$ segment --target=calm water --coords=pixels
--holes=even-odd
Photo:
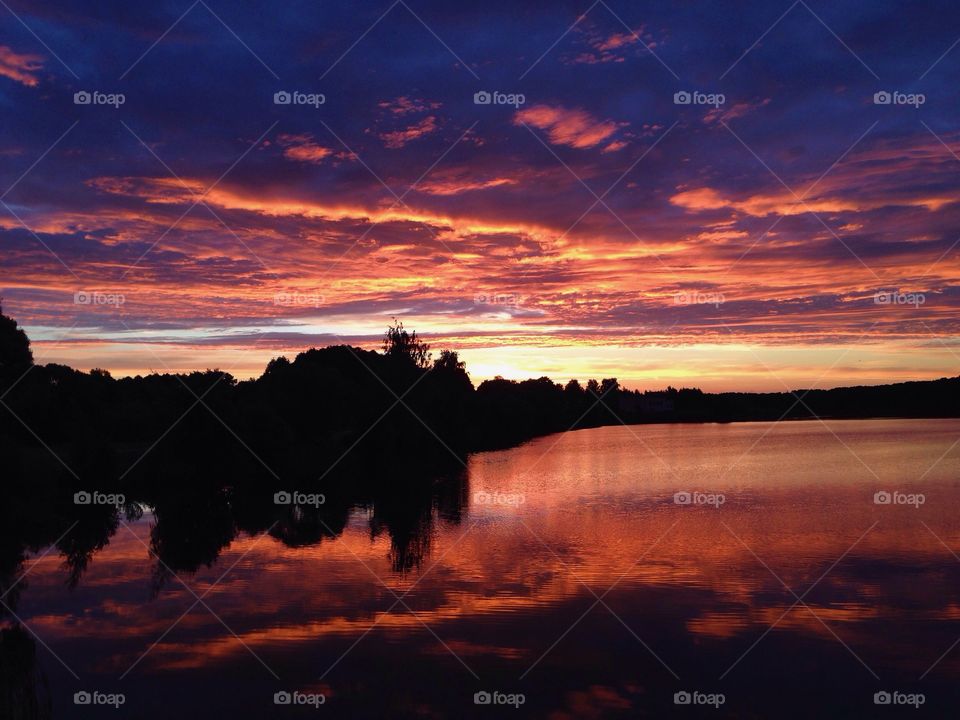
[[[209,567],[165,573],[150,552],[153,514],[119,527],[71,589],[60,552],[31,554],[15,612],[36,636],[35,692],[51,698],[54,718],[357,717],[815,717],[955,717],[960,699],[960,544],[960,420],[606,427],[542,438],[518,448],[472,456],[465,475],[440,486],[413,515],[372,508],[351,508],[334,537],[302,536],[288,529],[230,539]],[[125,694],[122,709],[75,706],[72,695],[83,690]],[[877,707],[873,695],[881,690],[923,696],[923,706]],[[319,708],[274,705],[278,690],[325,696]],[[523,695],[522,707],[475,705],[474,694],[483,691]],[[720,707],[675,705],[675,692],[723,694]],[[880,491],[901,493],[889,505],[874,502]],[[700,493],[691,504],[676,503],[675,493]]]

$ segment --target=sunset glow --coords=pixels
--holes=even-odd
[[[826,27],[799,5],[771,31],[770,41],[751,46],[775,18],[758,11],[745,22],[716,10],[707,23],[699,9],[675,7],[617,17],[600,7],[580,17],[533,11],[520,21],[504,6],[451,15],[441,6],[422,8],[429,29],[399,4],[377,25],[382,9],[316,8],[315,23],[283,11],[267,25],[236,8],[221,16],[242,42],[199,5],[153,47],[143,39],[160,33],[114,19],[109,39],[91,41],[71,10],[12,4],[59,43],[57,56],[11,20],[0,35],[0,94],[5,120],[0,136],[0,236],[4,309],[27,329],[39,361],[108,369],[116,375],[218,367],[243,378],[259,375],[270,358],[332,343],[378,347],[385,326],[397,316],[435,347],[459,349],[475,382],[495,376],[617,377],[628,387],[698,386],[711,390],[769,390],[933,378],[958,374],[960,128],[956,127],[955,53],[940,57],[955,39],[936,24],[897,26],[897,41],[890,41],[891,15],[834,10]],[[893,89],[925,95],[923,105],[876,104],[874,94]],[[123,93],[123,104],[75,104],[75,92]],[[275,93],[299,93],[324,101],[277,103]],[[716,98],[713,105],[677,100],[677,93],[699,93]]]

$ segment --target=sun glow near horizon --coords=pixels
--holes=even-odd
[[[798,345],[754,346],[738,343],[661,344],[622,346],[594,343],[485,345],[482,339],[422,334],[436,355],[442,349],[457,350],[475,384],[499,376],[516,381],[545,376],[561,384],[575,378],[584,384],[589,379],[617,378],[627,389],[658,390],[668,387],[695,387],[712,392],[740,391],[779,392],[797,389],[869,385],[954,376],[958,374],[957,347],[936,344],[928,345],[922,363],[903,367],[901,359],[907,346],[896,343],[859,344],[853,341],[824,348]],[[42,340],[32,342],[37,362],[67,364],[82,370],[104,368],[117,377],[211,369],[221,369],[242,380],[260,376],[271,359],[284,355],[290,359],[312,347],[349,344],[369,350],[380,350],[382,343],[378,337],[329,334],[326,342],[310,342],[319,336],[305,335],[300,343],[292,336],[251,340],[245,335],[240,343],[197,344],[170,338],[157,342],[139,339],[67,343]]]

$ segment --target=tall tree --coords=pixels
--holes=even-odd
[[[387,357],[408,360],[421,369],[429,368],[431,359],[430,346],[418,337],[416,331],[408,333],[401,322],[395,319],[394,324],[388,328],[385,334],[383,345],[384,352]]]
[[[14,373],[22,373],[33,364],[33,358],[28,337],[13,319],[3,314],[2,305],[0,303],[0,374],[5,376]]]

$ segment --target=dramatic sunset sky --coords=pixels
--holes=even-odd
[[[617,377],[631,389],[677,385],[752,390],[885,382],[960,374],[960,156],[960,10],[952,2],[595,2],[439,1],[228,3],[221,0],[164,0],[154,3],[3,0],[0,12],[0,287],[4,309],[30,333],[37,361],[106,368],[115,375],[219,367],[243,378],[259,374],[271,357],[338,342],[374,347],[393,316],[423,334],[434,347],[459,349],[475,382],[492,376]],[[75,104],[75,92],[123,94],[123,105]],[[723,94],[722,105],[676,104],[676,92]],[[480,91],[523,95],[523,105],[475,104]],[[324,104],[274,104],[277,92],[323,94]],[[874,103],[881,91],[902,93],[900,102]]]

